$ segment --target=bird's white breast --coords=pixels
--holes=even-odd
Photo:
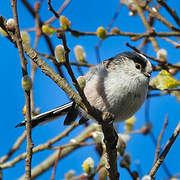
[[[108,73],[105,71],[101,71],[99,72],[100,74],[93,75],[93,79],[92,77],[90,81],[88,81],[84,90],[86,96],[91,105],[102,111],[108,111],[115,115],[115,121],[122,121],[127,119],[130,117],[140,108],[144,101],[145,101],[148,89],[148,84],[149,80],[141,74],[133,75],[130,76],[123,71],[120,71],[116,70],[118,71],[113,71],[113,73]]]

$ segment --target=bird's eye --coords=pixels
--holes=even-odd
[[[136,63],[135,66],[137,69],[141,69],[142,67],[142,65],[138,63]]]

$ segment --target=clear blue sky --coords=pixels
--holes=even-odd
[[[11,147],[19,135],[23,132],[24,128],[15,129],[14,126],[18,123],[23,120],[22,109],[25,102],[24,93],[21,87],[21,71],[20,62],[17,50],[6,38],[0,36],[0,48],[1,56],[0,67],[1,65],[0,76],[1,86],[0,90],[1,108],[0,107],[1,115],[0,137],[1,145],[0,156],[4,155]],[[80,0],[76,1],[72,1],[67,9],[64,11],[63,15],[67,16],[72,23],[72,28],[83,31],[96,31],[97,27],[102,26],[106,27],[109,23],[118,5],[119,1],[95,0],[87,1]],[[172,133],[179,120],[179,110],[180,106],[175,97],[169,96],[165,96],[160,98],[154,98],[150,100],[150,119],[153,123],[153,132],[157,139],[162,128],[165,116],[168,114],[169,118],[169,123],[162,141],[162,145],[164,145]],[[68,99],[61,89],[38,69],[35,79],[34,92],[35,90],[35,103],[36,107],[40,107],[42,113],[43,112],[67,102]],[[136,135],[132,135],[130,142],[128,143],[126,152],[131,154],[132,161],[131,170],[138,170],[134,162],[139,161],[142,169],[141,175],[146,175],[151,168],[154,159],[155,147],[149,136]],[[65,173],[70,169],[74,169],[77,175],[83,172],[81,167],[82,163],[87,157],[91,156],[95,159],[97,164],[98,157],[94,150],[94,146],[79,149],[58,163],[57,171],[56,175],[57,179],[63,179]],[[100,48],[101,60],[112,57],[120,52],[130,50],[124,43],[129,42],[133,45],[138,47],[141,41],[133,42],[128,38],[124,37],[109,37]],[[37,127],[32,131],[32,136],[35,146],[45,142],[64,130],[63,118],[43,126]],[[121,31],[134,32],[144,32],[145,28],[141,22],[139,17],[132,17],[128,16],[127,7],[121,6],[120,14],[114,25],[119,27]],[[67,39],[68,45],[72,50],[75,45],[79,44],[83,46],[87,55],[87,61],[93,64],[97,63],[94,47],[100,40],[96,37],[85,37],[75,38],[67,34]],[[172,174],[178,173],[180,169],[180,162],[176,159],[180,159],[179,151],[180,145],[180,139],[178,138],[165,160],[167,166]],[[23,29],[34,27],[34,23],[32,18],[21,3],[19,1],[18,6],[19,12],[20,28]],[[24,173],[25,162],[21,161],[12,168],[3,171],[3,175],[4,179],[9,180],[16,179]],[[161,48],[165,48],[168,53],[168,61],[172,63],[179,62],[179,50],[163,40],[158,40]],[[12,13],[10,1],[1,1],[0,13],[6,18],[12,18]],[[145,108],[144,105],[136,115],[136,121],[135,129],[141,128],[145,121]],[[47,157],[51,153],[51,149],[44,152],[33,155],[33,167]],[[52,13],[48,11],[46,2],[45,0],[40,11],[40,15],[43,21],[51,17]],[[43,38],[41,38],[37,49],[42,52],[49,52]],[[78,134],[82,127],[74,131],[71,135],[60,142],[60,144],[67,143],[69,139]],[[161,167],[157,174],[157,179],[162,179],[168,177]],[[178,13],[180,2],[176,1],[168,1],[170,6],[175,8]],[[38,178],[40,180],[49,178],[53,170],[51,169]],[[131,179],[124,169],[120,169],[121,179]],[[156,24],[157,31],[169,31],[164,25]],[[25,141],[18,151],[12,158],[16,156],[20,153],[26,150]],[[54,34],[52,38],[54,47],[60,43]],[[156,55],[150,46],[146,54],[154,56]],[[60,6],[60,1],[56,0],[53,5],[56,8]],[[164,17],[172,20],[165,11],[161,11]],[[70,59],[75,62],[74,53],[70,52]],[[119,129],[123,132],[123,122]],[[52,24],[56,27],[59,26],[58,22]],[[83,72],[85,73],[88,69],[84,67]],[[76,77],[79,76],[75,68]],[[34,38],[34,32],[30,35]],[[31,5],[36,1],[32,0]],[[180,79],[179,75],[175,76]]]

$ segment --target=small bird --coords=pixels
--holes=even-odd
[[[84,89],[84,93],[87,99],[92,106],[99,110],[103,112],[109,112],[113,114],[115,122],[120,122],[125,120],[131,117],[135,113],[136,113],[141,106],[144,102],[146,98],[148,90],[149,82],[152,70],[152,66],[149,60],[144,56],[136,52],[123,52],[93,67],[83,76],[86,82]],[[37,125],[43,123],[56,119],[61,116],[67,114],[64,124],[68,125],[72,123],[81,111],[81,108],[77,106],[74,102],[70,102],[57,108],[33,117],[31,123],[32,127]],[[27,121],[24,121],[19,124],[15,127],[24,126]]]

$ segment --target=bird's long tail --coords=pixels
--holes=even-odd
[[[70,124],[77,118],[78,114],[78,109],[75,104],[76,103],[71,102],[66,104],[65,104],[57,108],[53,109],[49,111],[38,115],[33,117],[31,120],[31,126],[34,127],[40,124],[43,124],[56,119],[66,114],[67,114],[66,118],[64,122],[64,125],[68,125]],[[25,126],[26,122],[26,120],[16,125],[15,127],[18,127]]]

